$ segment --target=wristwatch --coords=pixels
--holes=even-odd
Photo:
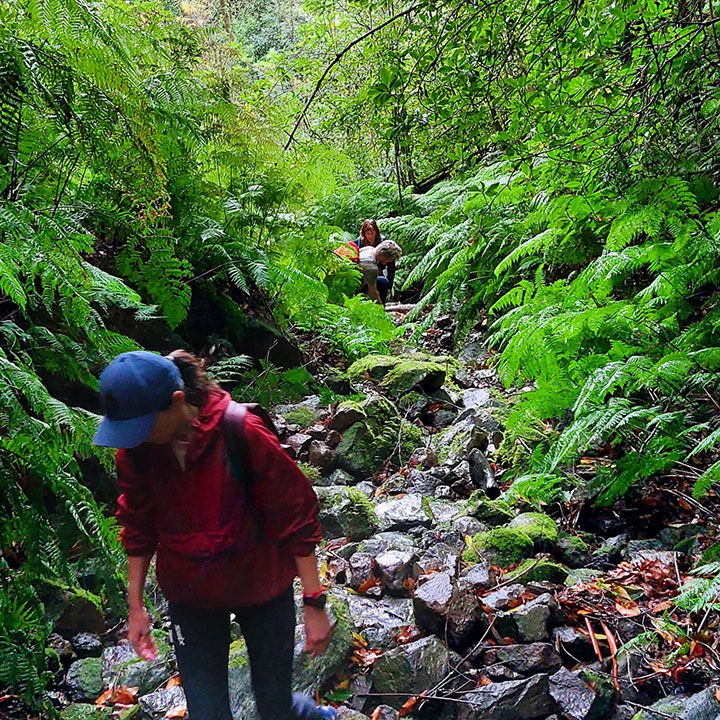
[[[326,605],[327,601],[327,597],[324,591],[319,592],[321,593],[310,595],[303,595],[303,605],[320,609],[324,609]]]

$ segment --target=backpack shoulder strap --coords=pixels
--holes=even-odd
[[[244,480],[247,475],[246,466],[247,448],[244,430],[244,426],[247,409],[245,405],[231,401],[225,411],[221,423],[223,437],[231,470],[235,478]]]

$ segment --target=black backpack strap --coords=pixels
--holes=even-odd
[[[248,478],[247,465],[247,447],[244,430],[244,426],[247,409],[246,405],[231,401],[227,407],[223,416],[221,426],[231,472],[237,480],[245,484]]]

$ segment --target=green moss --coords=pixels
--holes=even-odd
[[[68,705],[60,714],[61,720],[99,720],[102,718],[110,718],[112,712],[112,708],[106,707],[100,707],[93,704],[85,703]]]
[[[499,499],[491,499],[481,490],[476,490],[471,494],[466,503],[466,514],[490,524],[504,524],[513,517],[514,513],[512,507],[507,501]]]
[[[317,488],[322,522],[324,513],[329,514],[333,519],[331,524],[336,527],[338,522],[345,535],[352,541],[366,539],[376,532],[379,525],[373,504],[366,495],[356,488],[352,487],[333,489]]]
[[[368,355],[355,361],[348,369],[346,374],[351,379],[363,379],[367,374],[374,380],[380,380],[393,368],[402,360],[398,357],[379,355]]]
[[[563,584],[568,576],[568,571],[564,566],[545,559],[536,560],[529,558],[518,566],[516,570],[507,575],[508,580],[516,578],[523,583],[530,582],[538,582],[547,581],[558,584]]]
[[[394,406],[387,400],[378,396],[373,396],[359,406],[366,419],[356,422],[343,434],[342,440],[337,449],[337,462],[340,467],[358,479],[363,479],[370,476],[380,468],[385,460],[392,455],[396,447],[400,430],[400,419]]]
[[[557,542],[558,534],[557,526],[554,520],[543,513],[533,512],[525,512],[512,519],[508,526],[509,528],[521,530],[530,538],[538,549],[547,549],[552,547]]]
[[[467,562],[477,562],[480,554],[486,554],[492,562],[502,566],[520,562],[526,558],[531,556],[534,548],[532,541],[523,531],[502,527],[477,534],[471,539],[469,547],[463,552],[463,560]]]
[[[403,360],[394,366],[385,376],[381,383],[382,388],[391,395],[398,396],[418,387],[427,392],[431,392],[440,389],[445,381],[446,373],[444,366],[434,362],[419,360]]]
[[[316,417],[314,411],[306,407],[299,407],[287,412],[284,417],[287,423],[299,425],[304,428],[314,424]]]
[[[705,564],[720,561],[720,542],[716,542],[706,548],[702,553],[701,557],[700,564]]]
[[[299,462],[298,467],[313,485],[318,483],[321,479],[321,474],[320,470],[316,467],[305,462]]]
[[[406,421],[402,421],[401,426],[401,436],[397,459],[400,464],[406,464],[414,450],[424,445],[422,430],[414,424]]]

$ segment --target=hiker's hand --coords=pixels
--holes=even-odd
[[[307,605],[304,609],[306,641],[305,650],[310,653],[316,655],[323,653],[327,647],[330,641],[332,633],[332,626],[325,610],[316,608]]]
[[[130,608],[128,623],[128,639],[139,656],[144,660],[150,661],[155,659],[158,653],[156,644],[150,632],[151,626],[147,611],[142,607]]]

